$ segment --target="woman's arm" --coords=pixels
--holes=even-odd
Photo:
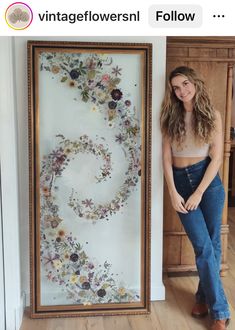
[[[221,165],[223,157],[223,139],[222,122],[220,113],[216,110],[215,132],[214,133],[212,142],[210,148],[210,155],[211,161],[207,168],[202,180],[199,185],[195,192],[190,196],[185,205],[186,210],[192,210],[196,209],[200,202],[203,194],[209,185],[216,175]]]
[[[163,165],[164,173],[168,188],[173,208],[177,211],[183,213],[188,213],[184,205],[185,203],[184,199],[183,198],[177,191],[174,182],[172,166],[172,158],[171,147],[169,139],[166,135],[163,138],[163,147],[162,145],[163,151]]]

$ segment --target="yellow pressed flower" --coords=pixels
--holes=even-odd
[[[97,96],[100,100],[101,101],[105,101],[106,97],[107,97],[105,93],[103,92],[99,92],[98,91]]]
[[[51,72],[55,74],[56,74],[60,71],[60,67],[59,67],[55,65],[53,65],[51,69]]]
[[[71,153],[71,149],[70,148],[66,148],[64,151],[66,155],[67,153],[67,155]]]
[[[118,292],[120,296],[124,296],[126,293],[126,289],[122,287],[118,289]]]
[[[116,117],[116,110],[112,109],[110,109],[109,108],[108,113],[109,120],[111,120]]]
[[[81,291],[77,294],[81,297],[85,297],[87,293],[85,291]]]
[[[74,274],[74,276],[73,274],[70,278],[70,283],[75,284],[78,282],[78,276]]]
[[[87,277],[85,276],[80,276],[79,279],[79,281],[81,284],[88,281]]]
[[[106,59],[109,55],[104,53],[100,53],[99,56],[101,59]]]
[[[62,262],[59,260],[55,260],[53,261],[53,265],[56,269],[60,269],[62,266]]]

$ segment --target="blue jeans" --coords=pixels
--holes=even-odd
[[[218,173],[203,194],[202,199],[196,210],[190,211],[186,214],[178,212],[182,224],[192,244],[195,254],[197,268],[200,279],[195,301],[208,304],[212,318],[215,319],[225,319],[230,317],[229,308],[220,277],[221,245],[220,233],[222,214],[224,204],[225,194],[221,180]],[[211,160],[208,156],[206,159],[187,167],[181,168],[173,167],[174,182],[178,193],[184,198],[185,202],[196,189],[200,183]]]

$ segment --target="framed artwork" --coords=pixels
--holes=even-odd
[[[28,41],[29,112],[30,231],[31,316],[35,318],[46,317],[100,315],[127,314],[139,314],[149,312],[150,302],[150,204],[151,150],[151,44],[58,42]]]

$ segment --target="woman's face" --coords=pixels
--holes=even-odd
[[[173,89],[176,96],[176,97],[184,103],[192,103],[192,101],[194,97],[196,92],[195,85],[189,81],[187,77],[182,75],[175,76],[177,77],[172,78],[171,83],[172,89]]]

